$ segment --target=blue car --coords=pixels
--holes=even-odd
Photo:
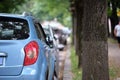
[[[54,71],[54,56],[50,56],[50,53],[51,51],[48,45],[49,43],[47,42],[50,42],[46,40],[45,34],[39,22],[33,17],[27,14],[20,15],[14,14],[2,14],[1,12],[0,17],[0,80],[52,80],[53,75],[54,74],[50,73]],[[49,78],[48,76],[49,74]]]
[[[51,73],[55,76],[53,77],[57,79],[59,78],[59,50],[60,48],[58,46],[58,40],[55,36],[53,32],[52,27],[48,25],[44,26],[46,25],[44,25],[42,26],[47,37],[47,40],[51,42],[48,42],[51,44],[49,44],[52,52],[52,56],[53,54],[55,58],[54,61],[55,59],[54,63],[55,61],[54,65],[55,63],[54,68],[54,73]],[[53,61],[52,60],[52,62],[53,62]]]

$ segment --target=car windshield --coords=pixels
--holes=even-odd
[[[17,18],[5,17],[1,17],[0,15],[0,40],[16,40],[25,39],[29,37],[29,29],[27,21],[23,19]]]

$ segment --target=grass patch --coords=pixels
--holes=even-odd
[[[117,40],[112,38],[108,38],[108,42],[115,43],[117,43]]]
[[[110,80],[115,80],[113,79],[117,78],[117,72],[116,68],[112,67],[110,67],[109,70]]]
[[[82,69],[79,69],[77,68],[78,64],[78,57],[76,56],[74,48],[72,46],[71,51],[71,58],[70,56],[71,60],[72,72],[73,76],[73,80],[82,80]]]
[[[115,79],[120,77],[120,66],[114,64],[110,64],[109,68],[109,72],[110,80],[115,80]]]

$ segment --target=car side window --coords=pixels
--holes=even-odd
[[[34,24],[37,32],[38,38],[45,42],[46,42],[46,40],[43,32],[39,23],[36,23]]]

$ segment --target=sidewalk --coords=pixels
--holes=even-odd
[[[70,54],[71,56],[70,50],[67,50],[67,52],[65,62],[64,67],[64,71],[63,76],[64,74],[63,79],[64,80],[72,80],[71,65]]]
[[[111,61],[115,64],[113,65],[116,65],[120,67],[120,48],[119,48],[117,43],[112,43],[108,42],[108,49],[109,61]]]
[[[109,62],[110,67],[111,65],[115,67],[114,68],[118,69],[119,67],[120,69],[120,48],[119,48],[117,43],[114,43],[108,42],[108,48]],[[117,72],[116,79],[113,80],[120,80],[120,75],[119,77],[120,73],[119,75],[120,72]]]

